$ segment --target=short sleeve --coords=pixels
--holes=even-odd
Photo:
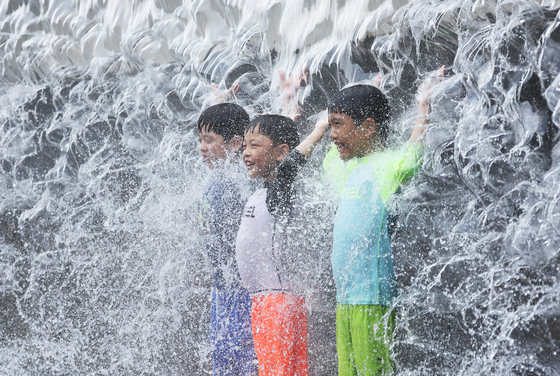
[[[266,201],[269,212],[274,215],[281,215],[286,214],[291,210],[293,191],[292,186],[300,170],[306,163],[307,159],[305,155],[296,149],[293,149],[279,166],[276,178],[271,184],[265,185],[267,189],[267,194]]]
[[[422,162],[423,147],[421,143],[408,141],[401,148],[393,152],[389,152],[383,156],[383,160],[378,161],[378,164],[387,167],[380,173],[376,173],[380,187],[380,193],[384,203],[397,190],[400,185],[410,180],[419,169]]]
[[[340,157],[336,145],[333,143],[331,148],[326,155],[323,161],[323,170],[325,171],[326,175],[333,186],[337,193],[341,193],[347,181],[350,174],[358,164],[358,159],[353,159],[345,163]]]

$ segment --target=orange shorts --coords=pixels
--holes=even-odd
[[[259,376],[308,376],[307,353],[307,330],[306,311],[303,298],[292,294],[280,293],[256,296],[252,298],[252,328],[255,348],[259,366]]]

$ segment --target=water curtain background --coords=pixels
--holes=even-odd
[[[560,122],[560,20],[557,1],[427,0],[264,1],[260,0],[150,1],[3,0],[0,7],[0,373],[7,375],[153,375],[197,375],[210,372],[210,348],[207,338],[209,311],[209,268],[198,233],[198,205],[206,171],[198,155],[195,120],[212,98],[211,82],[225,89],[238,80],[241,88],[236,98],[252,115],[278,110],[278,67],[290,72],[309,67],[310,81],[299,97],[307,118],[324,109],[328,98],[346,84],[374,79],[378,74],[393,106],[393,142],[406,139],[415,122],[415,90],[427,73],[446,63],[451,76],[433,92],[433,116],[426,137],[423,170],[390,204],[400,212],[394,223],[393,249],[401,293],[396,305],[399,315],[394,352],[399,375],[551,375],[560,373],[560,148],[557,133]],[[294,256],[308,283],[310,372],[314,375],[333,375],[335,367],[333,286],[329,268],[330,236],[337,201],[326,187],[319,167],[328,139],[314,155],[299,184],[298,219],[293,226]]]

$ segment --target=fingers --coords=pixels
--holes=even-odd
[[[320,132],[321,134],[322,135],[328,131],[330,127],[330,123],[326,120],[328,119],[320,118],[316,123],[314,130],[314,132]]]
[[[421,107],[426,107],[426,113],[429,113],[429,103],[432,92],[433,87],[444,80],[444,75],[446,68],[445,64],[435,72],[430,73],[425,79],[422,83],[418,89],[417,95],[417,99]]]
[[[286,78],[286,74],[283,70],[279,69],[278,71],[280,82],[280,86],[282,91],[289,89],[294,91],[300,88],[302,83],[308,84],[308,80],[309,72],[306,64],[302,70],[299,74],[292,74],[294,73],[289,74],[288,78]]]
[[[309,71],[307,63],[303,66],[302,72],[300,75],[300,85],[301,83],[301,82],[305,82],[306,85],[308,83]]]
[[[280,69],[279,68],[278,72],[281,84],[282,83],[286,81],[286,76],[284,71]]]
[[[284,71],[280,69],[278,71],[280,82],[280,87],[282,92],[286,91],[290,91],[290,92],[294,91],[300,86],[294,84],[293,76],[291,73],[287,80],[286,75]]]
[[[438,69],[435,73],[433,72],[427,76],[422,85],[424,90],[431,91],[432,87],[436,84],[444,80],[444,75],[446,68],[445,64],[443,66]]]
[[[239,91],[240,87],[239,83],[237,80],[228,91],[229,94],[235,94]]]
[[[296,75],[290,75],[290,78],[293,80],[292,83],[293,86],[296,90],[300,88],[301,84],[301,83],[303,80],[301,75],[300,75],[296,77]]]
[[[329,124],[328,118],[321,118],[321,119],[317,121],[316,126],[320,126],[325,128],[329,128],[330,126],[330,122]]]
[[[444,75],[446,68],[446,66],[444,65],[441,67],[440,67],[436,74],[435,80],[435,84],[436,83],[440,82],[444,80]]]
[[[210,86],[212,93],[212,104],[224,103],[227,101],[235,99],[235,95],[240,89],[239,80],[232,85],[229,89],[225,90],[220,89],[216,83],[211,83]]]

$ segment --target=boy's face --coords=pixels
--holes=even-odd
[[[285,151],[287,145],[274,146],[273,141],[268,137],[259,133],[257,128],[245,133],[244,144],[245,148],[243,154],[243,160],[248,170],[248,175],[251,179],[262,178],[265,180],[271,180],[275,178],[276,169],[287,153]]]
[[[332,112],[334,113],[329,113],[329,122],[331,129],[330,136],[337,147],[340,157],[342,160],[346,161],[355,157],[362,156],[366,154],[371,149],[372,139],[371,137],[375,130],[375,126],[373,129],[367,121],[358,127],[356,127],[352,118],[344,114]]]
[[[224,162],[228,157],[232,155],[240,149],[240,136],[235,136],[226,143],[224,140],[223,136],[209,130],[205,127],[198,133],[199,149],[208,167],[213,168]]]

